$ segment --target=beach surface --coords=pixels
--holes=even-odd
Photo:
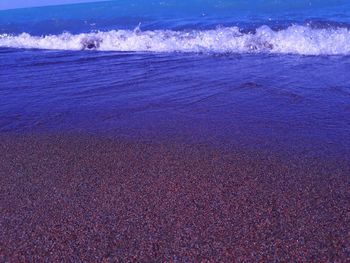
[[[227,0],[213,1],[195,0],[181,1],[122,0],[66,5],[0,10],[0,262],[292,262],[350,262],[350,0],[283,0]]]
[[[150,262],[217,261],[226,262],[263,261],[268,262],[285,261],[345,262],[350,259],[350,176],[349,164],[346,159],[309,158],[299,155],[282,158],[276,153],[242,150],[227,150],[203,145],[159,142],[151,142],[82,135],[1,135],[0,143],[0,261],[5,262]]]

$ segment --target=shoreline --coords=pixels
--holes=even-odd
[[[9,261],[43,260],[56,261],[100,261],[104,262],[125,261],[194,261],[203,260],[230,261],[234,259],[240,261],[291,261],[334,261],[347,259],[350,251],[348,245],[350,197],[350,169],[346,159],[330,160],[318,158],[306,158],[301,155],[284,160],[276,154],[267,155],[258,151],[228,151],[203,145],[157,142],[150,143],[121,139],[80,135],[2,135],[0,139],[0,190],[2,194],[0,224],[3,230],[0,236],[0,260]]]

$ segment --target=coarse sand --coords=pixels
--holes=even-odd
[[[26,136],[0,136],[0,262],[7,262],[224,262],[301,262],[350,262],[350,169],[346,159],[308,158],[301,156],[281,158],[276,155],[243,150],[231,151],[200,145],[130,141],[94,136],[70,135]]]

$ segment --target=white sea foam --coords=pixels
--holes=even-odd
[[[346,55],[350,54],[350,31],[346,28],[338,28],[314,29],[307,26],[302,26],[294,25],[282,30],[275,31],[267,26],[263,26],[257,29],[255,33],[244,33],[237,27],[224,27],[211,30],[176,31],[168,30],[142,31],[138,28],[134,30],[114,30],[107,32],[102,32],[75,34],[65,33],[59,35],[35,36],[25,33],[16,36],[5,34],[0,35],[0,47],[35,49],[73,50],[92,49],[104,51],[125,51],[130,52],[134,51],[149,52],[197,52],[220,53],[266,53],[289,54],[312,55]]]

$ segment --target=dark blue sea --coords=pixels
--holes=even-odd
[[[148,139],[183,140],[196,143],[206,143],[300,153],[333,156],[349,156],[350,148],[350,2],[345,0],[185,0],[157,0],[121,0],[105,2],[0,11],[0,133],[84,133]]]

